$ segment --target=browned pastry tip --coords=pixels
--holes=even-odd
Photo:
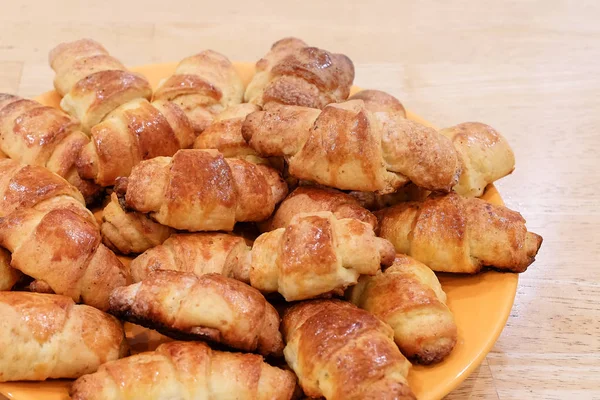
[[[282,330],[287,344],[284,350],[285,359],[295,372],[306,395],[315,398],[323,397],[328,400],[389,399],[416,399],[406,380],[410,365],[393,341],[393,330],[375,316],[348,303],[336,300],[314,300],[295,305],[286,311],[283,320]]]
[[[464,273],[477,273],[485,266],[505,271],[516,272],[524,272],[533,261],[542,243],[542,237],[527,230],[524,219],[519,213],[502,206],[494,205],[477,198],[464,198],[454,192],[446,195],[432,195],[422,202],[401,203],[395,206],[375,212],[379,222],[379,235],[389,240],[395,247],[397,252],[409,255],[427,265],[434,271]]]
[[[270,107],[280,104],[322,108],[329,103],[347,100],[354,77],[354,66],[352,62],[347,56],[340,54],[334,54],[322,49],[307,46],[303,41],[295,38],[285,38],[275,43],[265,57],[258,61],[256,65],[257,72],[246,89],[245,100],[263,107]]]
[[[393,264],[383,272],[371,277],[364,276],[348,293],[349,299],[357,306],[372,313],[394,329],[394,339],[403,354],[411,361],[423,364],[429,364],[441,361],[452,351],[457,340],[457,327],[452,313],[446,304],[446,296],[435,274],[425,265],[405,255],[397,254]]]
[[[77,380],[70,389],[70,395],[73,400],[102,400],[106,399],[123,400],[135,398],[142,398],[146,400],[160,400],[168,398],[187,399],[209,398],[213,399],[228,398],[242,400],[290,400],[295,388],[295,378],[294,373],[268,365],[260,356],[253,354],[233,353],[213,350],[203,342],[170,342],[161,345],[153,352],[141,353],[118,361],[105,364],[96,373],[84,376]]]
[[[451,139],[458,152],[463,166],[459,181],[452,190],[463,196],[470,197],[478,197],[483,194],[487,185],[511,173],[515,166],[515,159],[513,151],[505,138],[497,131],[488,125],[477,122],[466,122],[440,131],[440,133]]]
[[[240,159],[226,159],[217,150],[179,150],[173,157],[160,157],[144,161],[136,166],[129,177],[126,198],[127,206],[144,213],[150,213],[151,217],[161,224],[188,231],[212,231],[219,230],[232,231],[235,221],[262,221],[270,216],[276,206],[287,194],[287,186],[277,171],[265,165],[259,165]]]
[[[228,58],[214,50],[205,50],[195,55],[185,58],[177,65],[175,73],[160,83],[154,94],[154,99],[170,101],[180,106],[191,122],[196,133],[200,133],[210,125],[215,116],[227,108],[242,102],[244,88],[243,83],[235,68]]]
[[[283,344],[279,328],[279,317],[276,311],[257,290],[241,282],[215,273],[197,276],[192,273],[169,270],[157,270],[152,272],[142,281],[129,286],[115,289],[110,298],[110,312],[122,319],[155,329],[169,336],[213,341],[246,351],[255,351],[264,355],[281,355]]]
[[[297,178],[310,181],[344,190],[369,191],[384,194],[392,193],[410,181],[426,190],[449,191],[457,183],[461,168],[458,155],[450,140],[433,129],[409,120],[393,113],[369,111],[362,100],[353,100],[329,105],[322,110],[295,106],[279,106],[275,108],[250,114],[246,119],[242,128],[242,134],[252,148],[265,157],[284,156],[289,164],[289,173]]]
[[[379,112],[384,112],[401,116],[406,118],[406,110],[400,101],[395,97],[383,91],[377,90],[362,90],[349,97],[348,101],[357,99],[362,100],[365,104],[365,106],[369,111],[374,113]]]
[[[57,295],[21,292],[0,292],[0,311],[2,315],[2,322],[0,326],[0,344],[3,356],[0,361],[0,381],[41,380],[52,378],[77,378],[82,375],[95,372],[100,365],[124,356],[128,353],[128,346],[122,325],[117,319],[94,308],[84,305],[76,305],[69,297]]]

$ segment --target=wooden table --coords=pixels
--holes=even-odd
[[[57,43],[83,37],[94,37],[128,65],[175,61],[206,48],[213,48],[236,60],[257,60],[276,39],[294,34],[310,44],[348,54],[356,64],[356,83],[362,87],[383,89],[399,97],[409,108],[441,127],[474,120],[491,124],[508,138],[517,155],[517,171],[497,184],[508,206],[521,212],[527,220],[529,229],[545,237],[537,262],[521,278],[513,311],[503,334],[480,368],[448,398],[551,399],[600,399],[600,201],[597,194],[600,183],[600,1],[592,1],[396,1],[369,1],[369,7],[354,7],[352,1],[238,1],[186,2],[173,0],[152,5],[152,1],[87,2],[76,0],[52,1],[3,2],[0,17],[0,91],[32,96],[52,88],[52,72],[47,64],[47,52]]]

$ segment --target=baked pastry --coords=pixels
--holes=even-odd
[[[236,70],[228,58],[217,52],[210,50],[206,50],[182,60],[176,68],[175,73],[160,83],[154,94],[154,99],[172,101],[181,107],[190,120],[196,132],[201,132],[209,126],[215,116],[227,108],[242,102],[244,91],[244,85]]]
[[[357,306],[372,313],[393,328],[395,341],[403,354],[411,361],[423,364],[429,364],[441,361],[452,351],[457,339],[457,327],[452,313],[446,304],[446,296],[436,276],[430,268],[408,256],[397,254],[393,265],[375,276],[363,276],[355,286],[350,289],[348,298]]]
[[[77,172],[76,165],[77,158],[81,150],[89,141],[88,137],[81,132],[79,122],[63,112],[54,108],[45,106],[35,101],[0,93],[0,148],[2,152],[12,159],[21,163],[42,166],[63,177],[80,190],[84,196],[87,202],[93,202],[99,192],[99,187],[91,181],[82,180]]]
[[[66,296],[21,292],[0,292],[0,345],[2,352],[0,359],[0,382],[28,380],[43,380],[51,378],[77,378],[82,375],[95,372],[100,365],[127,355],[128,347],[122,325],[117,319],[92,307],[74,304],[73,300]]]
[[[204,130],[196,139],[193,147],[196,149],[216,149],[227,158],[242,158],[256,162],[265,162],[266,160],[260,158],[256,151],[250,147],[243,137],[242,132],[242,126],[244,121],[248,114],[261,109],[257,105],[246,103],[230,106],[229,108],[214,117],[213,123]]]
[[[283,348],[283,344],[279,328],[279,316],[276,311],[257,290],[239,281],[216,274],[207,274],[199,276],[190,273],[168,270],[155,270],[142,281],[126,287],[116,288],[111,295],[109,312],[122,319],[155,329],[166,335],[178,338],[200,339],[221,343],[242,350],[256,352],[265,355],[280,355]]]
[[[520,214],[505,207],[491,204],[483,200],[475,198],[465,198],[455,193],[445,195],[429,196],[425,201],[404,203],[376,212],[379,222],[379,235],[391,241],[397,252],[409,255],[425,264],[435,271],[462,273],[478,273],[485,265],[500,270],[523,273],[534,260],[542,242],[542,236],[527,231],[524,218]]]
[[[288,301],[301,300],[332,293],[341,294],[345,288],[356,283],[360,274],[375,275],[380,269],[381,265],[390,265],[394,257],[394,250],[391,244],[385,240],[375,236],[372,226],[356,219],[338,219],[329,211],[310,214],[299,214],[293,217],[287,227],[264,233],[255,240],[251,252],[251,263],[247,279],[252,286],[264,292],[279,292]]]
[[[158,157],[136,165],[127,181],[126,202],[127,207],[150,215],[156,222],[178,229],[192,231],[213,231],[220,230],[231,231],[236,221],[261,221],[267,219],[272,213],[275,207],[287,194],[287,186],[277,171],[265,165],[257,165],[241,159],[226,159],[216,150],[193,150],[179,150],[173,157]]]
[[[295,105],[316,108],[322,108],[331,103],[344,101],[348,97],[354,78],[354,65],[348,57],[342,54],[334,54],[324,50],[309,46],[300,39],[290,37],[282,39],[273,44],[270,51],[256,65],[256,73],[246,89],[244,97],[246,102],[253,103],[265,108],[280,104],[287,105]]]
[[[286,343],[284,353],[286,360],[298,377],[300,384],[306,395],[313,398],[323,397],[328,400],[415,399],[406,379],[411,365],[401,353],[393,341],[393,329],[371,314],[354,306],[350,303],[334,300],[317,300],[297,304],[285,312],[282,328]]]
[[[360,206],[359,202],[353,197],[340,191],[333,189],[323,187],[307,186],[302,186],[297,188],[283,200],[271,218],[264,224],[260,227],[264,232],[286,227],[295,215],[302,213],[311,213],[323,211],[328,211],[333,213],[338,219],[349,218],[357,219],[370,225],[374,228],[377,223],[377,219],[371,212]]]
[[[91,130],[91,140],[82,150],[77,162],[79,175],[87,179],[91,179],[103,186],[111,186],[115,184],[116,178],[129,175],[133,166],[144,160],[160,156],[173,156],[179,149],[191,147],[196,136],[189,120],[178,106],[170,102],[158,100],[150,103],[145,98],[137,98],[122,105],[108,114],[101,123],[94,126]]]
[[[180,399],[184,400],[201,399],[274,400],[290,400],[295,387],[295,378],[292,372],[269,366],[259,355],[217,351],[202,342],[171,342],[160,345],[155,351],[142,353],[103,365],[96,373],[81,377],[71,386],[70,395],[73,400],[151,400]]]
[[[406,118],[406,110],[400,101],[395,97],[383,91],[370,89],[371,90],[362,90],[349,97],[349,100],[362,100],[365,104],[365,108],[374,113],[380,112],[392,114]]]
[[[467,122],[440,131],[440,133],[451,139],[458,153],[462,163],[462,171],[458,183],[453,187],[454,191],[463,196],[470,197],[478,197],[482,195],[487,185],[509,174],[514,170],[515,162],[514,154],[509,144],[501,134],[491,127],[482,123],[474,122]]]
[[[104,208],[102,214],[102,219],[101,230],[103,242],[109,248],[122,254],[138,254],[163,243],[175,231],[171,228],[160,224],[154,221],[145,214],[134,211],[126,210],[124,207],[125,200],[114,191],[110,197],[110,201]]]
[[[59,176],[42,167],[24,165],[8,159],[0,160],[0,245],[12,253],[11,266],[36,279],[45,281],[55,293],[69,296],[77,302],[81,301],[100,309],[106,309],[110,292],[114,287],[125,285],[130,277],[114,253],[102,244],[99,228],[92,213],[85,208],[83,198],[76,188]]]
[[[60,44],[49,53],[49,62],[56,75],[54,81],[55,88],[59,95],[64,96],[60,104],[62,109],[80,121],[83,131],[89,133],[92,127],[102,121],[106,115],[119,106],[137,98],[144,98],[149,100],[152,94],[152,90],[148,81],[140,75],[129,71],[116,59],[110,55],[102,45],[90,39],[83,39]]]
[[[284,156],[288,162],[290,174],[298,178],[345,190],[372,191],[384,194],[393,192],[410,181],[427,190],[448,191],[457,183],[460,172],[460,162],[451,141],[434,130],[404,118],[397,113],[370,112],[362,100],[352,100],[337,104],[330,104],[322,110],[293,106],[280,106],[271,110],[252,113],[246,118],[242,130],[244,137],[259,154],[266,157]]]
[[[238,272],[246,268],[244,264],[248,263],[250,248],[242,237],[224,233],[209,232],[211,233],[172,234],[162,245],[151,248],[133,260],[130,265],[133,281],[138,282],[146,279],[149,274],[157,269],[190,272],[198,276],[210,273],[217,273],[227,277],[239,279]]]
[[[10,263],[11,259],[11,254],[6,250],[0,247],[0,291],[6,291],[10,290],[21,277],[21,272],[11,267]]]

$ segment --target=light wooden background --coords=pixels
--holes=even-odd
[[[284,1],[213,1],[209,2],[153,1],[4,1],[0,9],[0,91],[32,96],[52,88],[52,75],[46,60],[49,49],[57,43],[82,37],[94,37],[128,65],[174,61],[206,48],[213,48],[236,60],[256,61],[276,39],[295,34],[314,45],[350,55],[357,67],[356,83],[362,87],[384,89],[396,95],[411,109],[441,127],[474,120],[490,124],[507,136],[517,155],[517,170],[498,184],[508,206],[521,212],[527,220],[529,229],[545,237],[537,262],[522,276],[513,312],[499,341],[478,370],[448,398],[530,399],[600,399],[600,203],[598,191],[600,180],[600,1],[384,1],[371,0],[364,7],[354,0]]]

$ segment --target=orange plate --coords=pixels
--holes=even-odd
[[[440,274],[440,280],[448,298],[448,305],[454,314],[458,328],[458,341],[456,347],[446,360],[433,366],[416,366],[412,368],[409,377],[410,386],[420,400],[440,399],[453,390],[475,370],[493,346],[505,325],[512,307],[518,282],[518,275],[489,271],[473,276],[464,276]],[[10,398],[20,400],[64,400],[69,398],[67,392],[70,381],[62,380],[53,380],[44,382],[21,382],[0,384],[0,393]],[[135,351],[143,351],[152,349],[165,338],[155,332],[126,323],[127,334]],[[132,69],[146,76],[155,88],[162,78],[169,76],[175,69],[176,64],[171,63],[137,67]],[[235,63],[236,67],[246,83],[250,80],[254,70],[254,64],[246,63]],[[53,90],[35,99],[47,105],[58,107],[60,98]],[[489,185],[483,198],[495,204],[503,204],[501,197],[493,185]],[[408,111],[408,118],[429,126],[431,124]],[[360,90],[354,86],[353,92]]]

